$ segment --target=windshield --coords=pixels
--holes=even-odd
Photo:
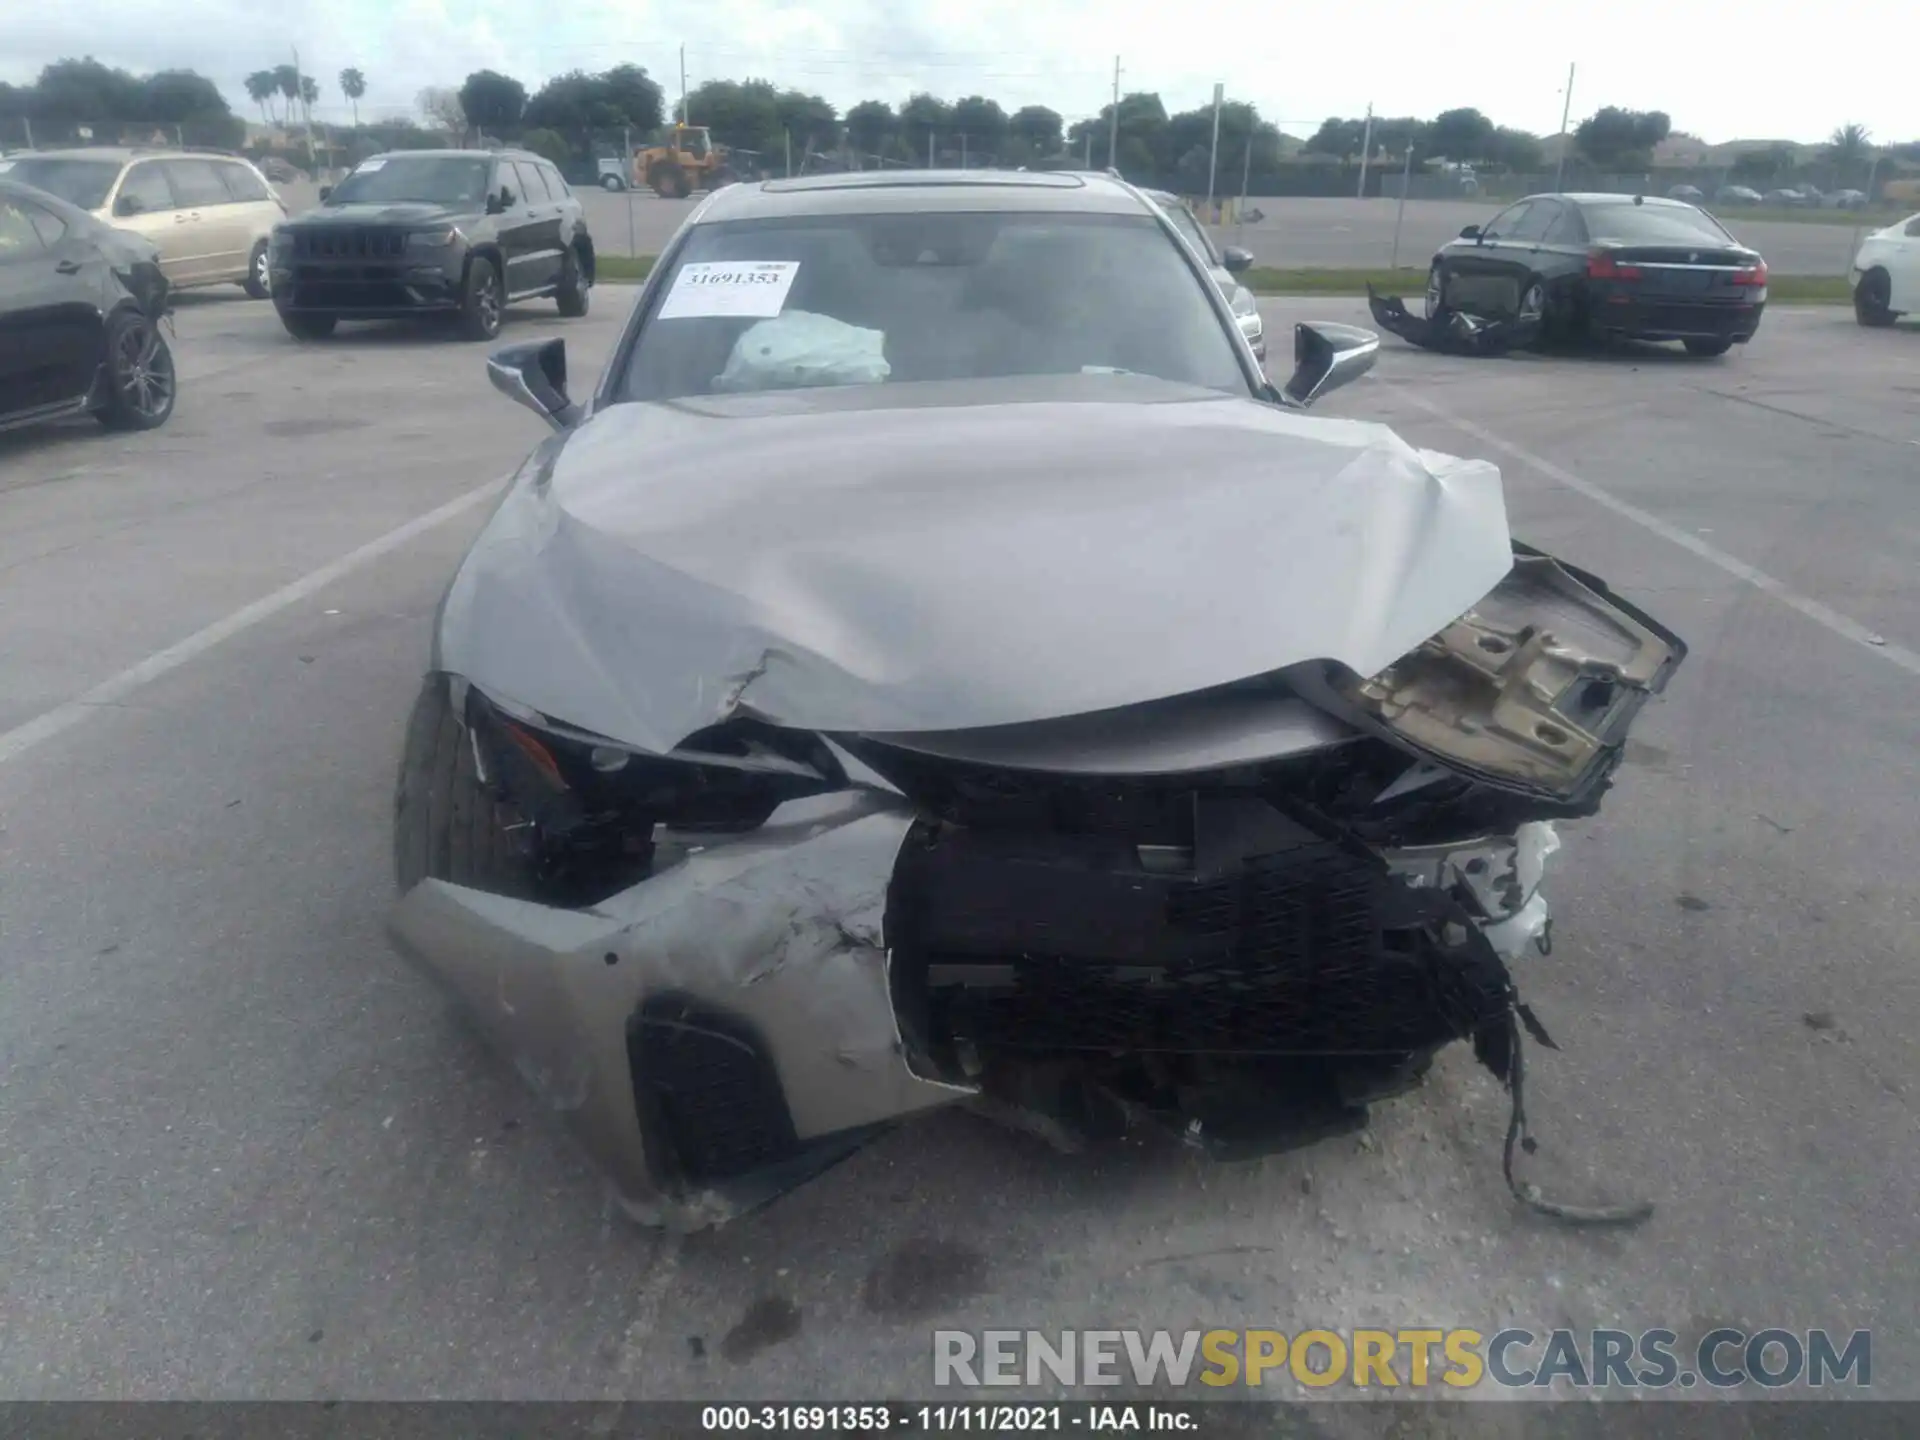
[[[1186,240],[1195,247],[1204,260],[1211,264],[1217,262],[1209,239],[1202,230],[1194,216],[1185,206],[1177,204],[1162,205],[1163,212]]]
[[[33,157],[0,161],[0,174],[46,192],[85,210],[96,210],[102,206],[121,168],[120,162],[100,160],[47,157]]]
[[[1589,204],[1584,207],[1590,234],[1598,241],[1617,241],[1631,244],[1726,245],[1734,243],[1733,238],[1706,213],[1691,207],[1623,204]]]
[[[1249,391],[1233,340],[1211,306],[1204,284],[1150,217],[942,212],[850,215],[714,224],[693,230],[613,389],[618,399],[651,401],[742,390],[1123,371],[1229,392]]]
[[[492,161],[485,157],[411,156],[368,159],[332,191],[326,205],[414,202],[478,207],[485,202]]]

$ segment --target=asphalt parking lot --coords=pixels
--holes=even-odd
[[[1327,402],[1328,413],[1388,421],[1419,444],[1500,463],[1517,534],[1603,576],[1694,646],[1669,698],[1646,714],[1604,816],[1568,828],[1549,876],[1558,943],[1519,982],[1562,1048],[1530,1067],[1536,1178],[1574,1199],[1652,1198],[1660,1208],[1642,1230],[1577,1233],[1517,1211],[1499,1177],[1505,1099],[1465,1054],[1450,1053],[1425,1091],[1379,1109],[1369,1135],[1231,1168],[1158,1143],[1072,1158],[958,1113],[897,1132],[771,1208],[719,1232],[671,1239],[621,1220],[559,1129],[385,943],[393,769],[440,590],[502,477],[544,431],[485,383],[481,348],[380,326],[301,346],[238,294],[187,298],[178,317],[179,410],[160,433],[109,437],[88,424],[0,438],[0,1315],[0,1395],[42,1397],[869,1398],[930,1392],[929,1330],[938,1327],[1669,1326],[1687,1341],[1718,1325],[1872,1328],[1876,1396],[1919,1398],[1918,1213],[1920,1040],[1915,710],[1920,694],[1920,329],[1861,331],[1843,309],[1776,310],[1748,349],[1714,362],[1649,348],[1605,357],[1453,361],[1386,342],[1377,373]],[[512,313],[506,339],[564,334],[580,389],[599,369],[633,292],[604,286],[587,320],[562,322],[545,303]],[[1364,319],[1356,301],[1268,303],[1277,360],[1296,318]],[[1421,1433],[1486,1433],[1483,1421],[1434,1416]]]
[[[1277,268],[1384,268],[1395,262],[1422,268],[1432,253],[1468,224],[1483,223],[1501,208],[1500,202],[1410,201],[1405,210],[1397,252],[1394,241],[1397,202],[1385,199],[1258,198],[1251,202],[1264,213],[1260,223],[1223,226],[1214,231],[1221,241],[1251,248],[1260,265]],[[579,193],[596,246],[605,254],[657,255],[699,199],[664,200],[647,191],[616,193],[581,187]],[[1762,251],[1775,273],[1786,275],[1844,275],[1867,227],[1773,221],[1743,223],[1736,211],[1723,217],[1738,238]],[[314,186],[282,186],[288,204],[299,210],[318,203]]]

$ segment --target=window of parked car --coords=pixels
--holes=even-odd
[[[1545,234],[1543,243],[1551,245],[1582,245],[1586,243],[1586,233],[1578,210],[1573,205],[1556,205],[1556,213]]]
[[[1481,239],[1489,241],[1510,238],[1526,220],[1529,213],[1534,207],[1534,202],[1522,201],[1497,214],[1483,229]]]
[[[1551,226],[1559,218],[1562,208],[1557,201],[1541,200],[1529,204],[1518,220],[1503,232],[1502,238],[1517,242],[1543,243]]]
[[[182,159],[165,161],[165,172],[179,208],[194,208],[232,204],[232,197],[220,177],[219,168],[211,161]]]
[[[89,211],[97,209],[104,203],[119,173],[120,165],[116,161],[63,157],[27,156],[10,158],[4,165],[7,178],[20,181]]]
[[[510,163],[515,178],[515,188],[523,203],[536,204],[543,203],[549,198],[544,181],[539,174],[537,167],[530,162],[516,161]]]
[[[1732,236],[1705,212],[1690,206],[1674,205],[1635,205],[1628,198],[1617,202],[1586,202],[1585,207],[1588,230],[1595,238],[1637,245],[1694,245],[1705,244],[1721,247],[1735,243]]]
[[[138,163],[129,168],[121,184],[115,204],[116,214],[127,215],[164,212],[175,208],[175,198],[160,162],[149,161]]]
[[[43,242],[23,203],[7,197],[0,197],[0,264],[38,256],[43,253]]]
[[[477,208],[485,202],[492,165],[487,156],[388,156],[370,158],[333,188],[324,204],[330,207],[348,204],[414,202]]]
[[[246,203],[268,201],[270,197],[266,184],[260,175],[249,166],[234,162],[224,162],[215,166],[230,198],[237,202]]]
[[[52,211],[28,201],[23,200],[15,202],[36,231],[42,243],[50,249],[61,243],[66,238],[69,228],[66,221]]]
[[[614,390],[623,399],[649,401],[790,386],[894,383],[1126,372],[1243,395],[1252,389],[1233,333],[1220,321],[1205,286],[1159,224],[1145,215],[945,212],[934,214],[856,214],[705,225],[692,231],[661,286]],[[710,281],[722,261],[756,264],[772,289]]]
[[[564,178],[554,166],[542,161],[539,168],[552,197],[557,200],[571,197],[571,190]]]
[[[1162,209],[1174,226],[1189,243],[1193,245],[1203,260],[1210,265],[1219,263],[1209,239],[1199,225],[1193,214],[1185,206],[1177,204],[1162,205]]]

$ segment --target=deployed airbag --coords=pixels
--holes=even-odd
[[[739,337],[714,387],[723,392],[762,390],[771,388],[874,383],[886,380],[891,370],[883,352],[883,332],[850,325],[828,316],[804,311],[790,311],[754,324]]]

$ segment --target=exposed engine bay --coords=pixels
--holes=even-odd
[[[453,986],[548,1102],[571,1117],[633,1213],[659,1223],[708,1224],[779,1193],[919,1110],[970,1102],[1072,1146],[1159,1124],[1223,1159],[1256,1155],[1364,1125],[1368,1105],[1416,1085],[1439,1049],[1459,1039],[1514,1093],[1508,1177],[1522,1138],[1520,1033],[1547,1038],[1519,998],[1511,965],[1552,948],[1542,873],[1558,844],[1552,822],[1596,813],[1637,712],[1684,660],[1685,644],[1588,575],[1515,544],[1510,571],[1481,601],[1391,665],[1367,677],[1325,661],[1110,712],[950,731],[819,731],[737,713],[658,755],[566,724],[457,676],[430,674],[415,721],[445,733],[416,795],[402,777],[397,938]],[[407,807],[456,803],[463,772],[493,797],[467,860],[408,853]],[[482,829],[508,837],[509,852],[477,865]],[[1549,1209],[1571,1218],[1619,1221],[1645,1212]]]

